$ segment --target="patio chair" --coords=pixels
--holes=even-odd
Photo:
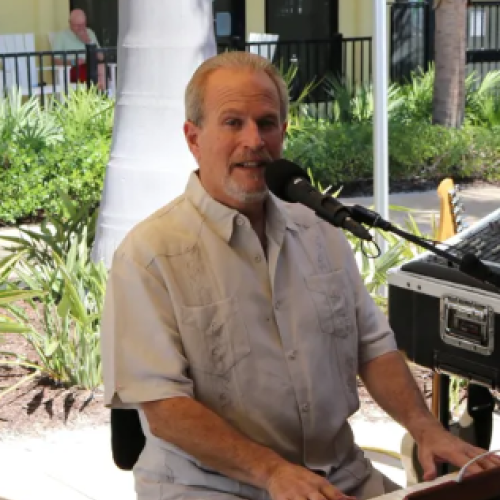
[[[280,36],[276,34],[262,33],[249,33],[248,42],[252,44],[249,48],[249,52],[259,55],[266,58],[272,62],[274,57],[279,37]],[[274,43],[268,43],[270,42],[276,42]]]
[[[59,92],[57,84],[47,84],[39,79],[43,76],[43,71],[48,69],[37,65],[38,60],[33,53],[35,52],[34,34],[30,33],[12,34],[0,35],[0,54],[6,55],[0,61],[3,65],[2,69],[3,73],[0,85],[2,90],[4,86],[4,77],[7,90],[17,86],[23,96],[34,95],[40,96]],[[16,57],[12,54],[22,54]]]

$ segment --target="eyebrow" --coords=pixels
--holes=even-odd
[[[232,108],[230,108],[220,113],[221,118],[225,117],[229,115],[234,115],[239,116],[243,114],[242,112],[236,109]],[[259,117],[258,116],[258,120],[267,119],[279,119],[279,113],[276,113],[268,112]]]

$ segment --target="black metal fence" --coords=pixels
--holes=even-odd
[[[86,51],[67,51],[63,52],[45,51],[14,53],[0,53],[0,93],[6,93],[15,87],[22,96],[30,97],[34,95],[39,97],[43,103],[51,96],[59,99],[68,94],[71,87],[75,88],[79,85],[96,86],[101,90],[111,96],[116,90],[116,48],[98,48],[94,45],[88,45]]]
[[[426,70],[433,59],[433,31],[434,18],[431,5],[427,3],[395,3],[389,4],[390,14],[390,77],[392,81],[403,82],[411,78],[411,73],[420,68]]]
[[[325,90],[324,81],[329,78],[334,78],[343,82],[351,88],[371,82],[372,72],[372,37],[356,38],[345,38],[340,34],[328,40],[315,40],[235,43],[218,45],[218,51],[231,50],[243,50],[261,55],[269,59],[284,72],[293,72],[295,76],[291,88],[291,99],[297,99],[303,89],[313,81],[315,85],[305,101],[309,103],[325,102],[331,100]],[[75,52],[36,52],[12,54],[0,54],[0,88],[5,90],[17,85],[26,96],[37,95],[43,100],[50,95],[60,96],[68,94],[70,88],[75,88],[78,84],[99,85],[111,96],[115,95],[117,80],[117,48],[99,48],[88,46],[87,51]],[[105,70],[105,80],[101,73]]]
[[[500,70],[500,2],[477,2],[469,6],[467,20],[467,52],[468,72],[475,71],[482,80],[487,73],[493,70]]]
[[[395,3],[389,4],[391,41],[390,52],[390,74],[393,81],[406,81],[411,77],[411,73],[419,68],[427,69],[430,63],[434,61],[434,47],[435,16],[432,2],[429,0],[424,2]],[[486,2],[472,2],[467,9],[467,49],[466,56],[468,74],[475,71],[482,80],[489,71],[500,69],[500,1],[490,1]]]

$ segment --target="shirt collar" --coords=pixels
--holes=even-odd
[[[213,199],[206,191],[201,183],[196,170],[190,174],[185,192],[187,198],[194,206],[205,220],[225,241],[229,242],[234,230],[236,217],[241,214],[236,210],[226,206]],[[267,224],[277,229],[282,228],[288,228],[294,230],[298,229],[287,210],[286,204],[271,193],[267,199],[266,212]]]

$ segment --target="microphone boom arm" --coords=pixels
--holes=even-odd
[[[500,275],[494,272],[476,256],[471,253],[466,254],[461,258],[456,256],[451,253],[436,247],[435,245],[424,239],[398,228],[388,221],[382,218],[378,213],[359,205],[354,205],[349,208],[352,219],[361,224],[365,224],[371,227],[380,229],[394,233],[411,242],[457,265],[460,271],[480,281],[488,283],[500,290]]]

